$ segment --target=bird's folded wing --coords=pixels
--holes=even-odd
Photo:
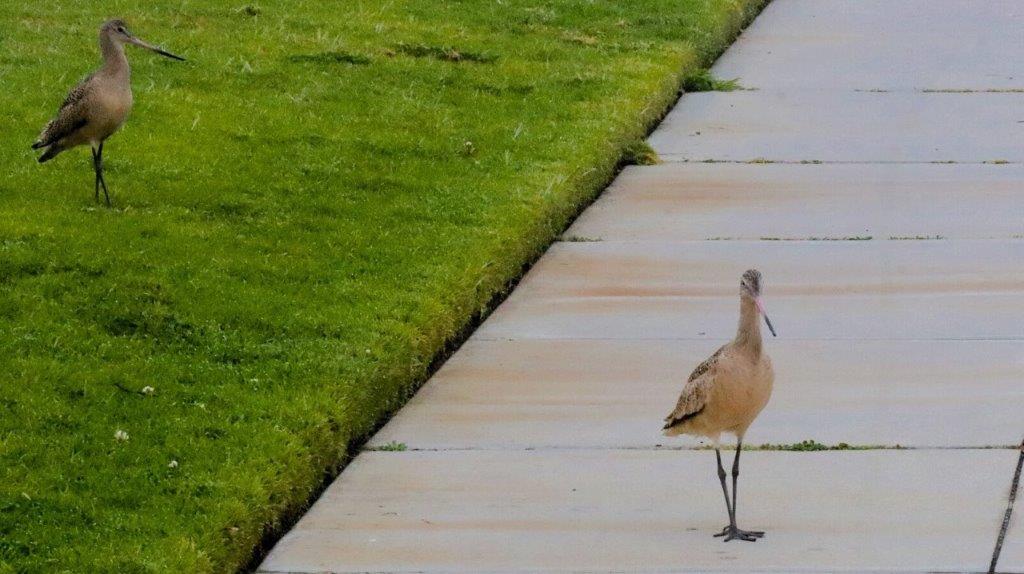
[[[672,427],[698,415],[703,409],[706,403],[709,387],[713,384],[718,360],[725,347],[723,346],[706,360],[696,367],[690,376],[677,402],[676,409],[665,418],[665,429]]]
[[[86,122],[83,106],[83,101],[88,91],[87,85],[91,79],[91,75],[71,90],[59,110],[57,116],[46,125],[35,142],[33,148],[45,147],[51,145],[81,128]]]
[[[706,374],[698,379],[689,381],[685,386],[674,411],[665,418],[665,424],[663,428],[667,429],[684,422],[698,415],[705,407],[707,395],[706,389],[714,378]]]

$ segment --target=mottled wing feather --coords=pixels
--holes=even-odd
[[[723,346],[707,359],[697,366],[691,374],[677,402],[676,409],[665,418],[664,430],[677,425],[699,414],[703,409],[706,403],[708,388],[714,383],[714,370],[719,358],[725,347]]]
[[[93,76],[89,76],[70,91],[60,108],[55,118],[47,123],[32,148],[45,147],[51,145],[81,128],[87,121],[84,108],[82,104],[85,97],[88,92],[88,85]]]
[[[724,345],[718,349],[707,359],[698,365],[690,375],[688,379],[688,383],[694,381],[709,371],[716,365],[719,358],[726,346]]]

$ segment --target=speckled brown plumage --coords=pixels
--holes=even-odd
[[[713,384],[713,377],[704,377],[717,363],[718,359],[727,346],[722,346],[707,359],[698,365],[690,375],[686,385],[677,402],[675,410],[665,418],[664,430],[682,423],[700,414],[705,407],[708,387]]]
[[[93,77],[91,75],[74,87],[60,107],[56,117],[48,122],[33,145],[33,149],[51,146],[56,142],[69,136],[86,124],[87,118],[82,102],[88,92],[88,86]],[[47,160],[40,158],[41,162]]]

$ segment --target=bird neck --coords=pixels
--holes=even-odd
[[[113,40],[108,34],[101,34],[100,39],[100,43],[101,51],[104,62],[103,71],[109,74],[129,74],[129,68],[123,44]]]
[[[740,316],[735,342],[736,346],[750,349],[755,356],[760,355],[762,347],[762,340],[760,328],[760,313],[752,297],[745,295],[741,295]]]

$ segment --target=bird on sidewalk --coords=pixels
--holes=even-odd
[[[765,312],[761,299],[761,273],[752,269],[742,275],[740,286],[740,318],[736,336],[733,340],[720,348],[693,371],[684,387],[674,410],[666,417],[663,432],[667,437],[685,434],[706,437],[713,443],[717,460],[718,474],[724,495],[730,522],[716,537],[724,537],[724,541],[734,540],[755,541],[765,534],[760,531],[748,531],[738,528],[736,520],[737,485],[743,437],[748,428],[768,402],[773,388],[774,374],[770,358],[764,351],[760,328],[761,316],[774,337],[775,331]],[[737,441],[732,471],[732,497],[730,501],[720,450],[720,437],[722,433],[735,434]]]
[[[44,153],[37,159],[41,163],[46,162],[65,150],[88,143],[92,150],[93,167],[95,172],[95,200],[99,201],[99,190],[102,185],[108,208],[111,204],[108,190],[103,174],[103,148],[105,140],[119,129],[127,117],[133,103],[130,81],[130,70],[124,47],[127,43],[145,48],[169,58],[184,62],[184,58],[147,43],[131,34],[123,20],[116,19],[105,22],[100,29],[99,38],[103,61],[102,67],[73,88],[61,106],[56,117],[45,126],[31,149],[44,149]]]

